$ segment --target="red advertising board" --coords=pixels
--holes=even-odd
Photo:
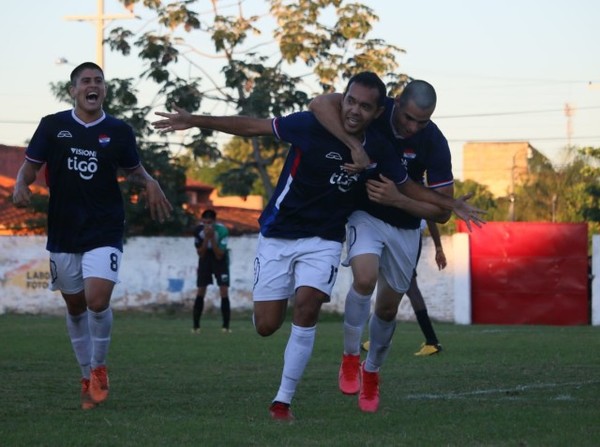
[[[472,324],[524,324],[569,325],[590,324],[590,314],[588,271],[588,249],[587,224],[564,224],[528,222],[489,222],[481,228],[475,227],[470,236],[471,297]],[[459,231],[468,231],[463,222],[459,222]]]

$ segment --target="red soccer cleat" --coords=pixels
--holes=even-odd
[[[338,381],[339,389],[345,394],[350,395],[354,395],[358,393],[360,389],[359,368],[360,370],[360,355],[344,354],[339,370]]]
[[[96,403],[100,403],[107,399],[108,395],[109,387],[109,381],[106,366],[102,365],[92,369],[91,374],[89,388],[89,393],[92,400]]]
[[[359,408],[364,412],[376,412],[379,405],[379,372],[369,372],[364,369],[364,361],[360,368],[361,382],[359,397]]]
[[[290,422],[295,419],[292,413],[290,408],[290,404],[282,403],[283,402],[274,401],[271,405],[269,409],[270,415],[273,420],[286,421]]]

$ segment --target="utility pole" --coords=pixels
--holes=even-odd
[[[565,115],[567,118],[567,125],[566,129],[567,137],[567,147],[571,149],[571,141],[573,132],[572,123],[572,117],[575,113],[575,109],[571,104],[567,103],[565,103],[565,107],[564,109]]]
[[[130,13],[128,14],[104,15],[104,0],[97,0],[97,14],[94,16],[66,16],[64,20],[73,21],[86,21],[95,22],[96,26],[96,62],[100,67],[104,69],[104,34],[105,24],[113,20],[122,19],[130,19],[137,18],[133,13],[133,8],[129,9]]]
[[[515,178],[516,158],[518,151],[513,154],[512,158],[511,173],[511,179],[509,199],[509,221],[515,221],[515,198],[516,200],[515,191]]]

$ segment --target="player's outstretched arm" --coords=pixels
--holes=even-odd
[[[463,196],[457,199],[439,193],[409,180],[399,185],[382,175],[380,175],[380,181],[370,179],[367,183],[367,191],[370,199],[378,203],[389,206],[393,206],[404,209],[413,214],[407,207],[407,198],[416,201],[422,201],[453,212],[461,219],[465,221],[470,232],[472,223],[480,227],[485,222],[482,217],[486,212],[467,203],[470,196]],[[421,217],[430,218],[427,216],[419,216]]]
[[[169,217],[173,209],[172,206],[166,197],[159,184],[154,178],[150,176],[143,166],[139,165],[138,167],[130,171],[127,177],[128,180],[144,189],[146,202],[146,207],[149,208],[152,219],[157,220],[162,223]]]
[[[194,127],[209,129],[240,136],[257,136],[272,135],[271,119],[266,119],[243,116],[221,116],[199,115],[193,115],[180,107],[174,106],[175,113],[155,112],[155,114],[164,118],[153,122],[154,128],[164,133],[188,129]]]
[[[352,172],[359,172],[366,168],[370,162],[368,155],[364,149],[360,140],[354,136],[346,132],[340,118],[340,112],[343,96],[338,93],[331,93],[317,96],[309,103],[308,107],[320,123],[324,127],[332,134],[346,145],[350,149],[353,162],[352,164],[346,164],[345,168]]]

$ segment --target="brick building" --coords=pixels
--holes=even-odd
[[[506,197],[514,192],[514,187],[523,183],[531,176],[531,161],[535,158],[546,158],[526,141],[517,141],[513,142],[467,142],[463,147],[463,180],[472,180],[487,186],[492,194],[496,197]]]

